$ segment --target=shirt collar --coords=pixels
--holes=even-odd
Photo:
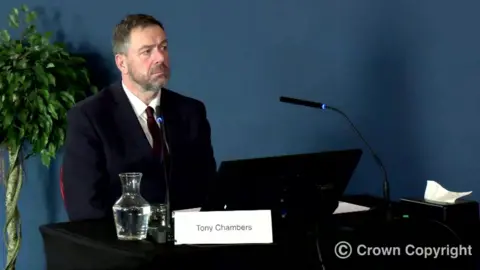
[[[159,105],[160,107],[160,100],[161,92],[150,102],[148,106],[130,91],[125,85],[122,80],[122,85],[125,92],[132,106],[137,117],[138,117],[142,116],[145,112],[146,108],[149,106],[153,108],[155,110]]]

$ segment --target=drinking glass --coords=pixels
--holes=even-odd
[[[167,219],[167,213],[168,209],[166,204],[152,204],[151,207],[152,211],[152,215],[150,216],[149,227],[149,234],[155,242],[160,243],[168,243],[170,236],[170,226]]]

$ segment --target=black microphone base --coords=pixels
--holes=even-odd
[[[395,221],[398,217],[398,215],[393,208],[391,203],[385,202],[385,203],[379,206],[377,206],[371,209],[375,216],[377,220],[381,221],[390,222]]]
[[[386,221],[389,222],[394,220],[394,215],[393,210],[391,204],[392,203],[387,202],[387,205],[385,206],[383,210],[384,212]]]
[[[171,209],[170,203],[168,200],[167,207],[167,215],[166,220],[168,225],[167,236],[166,234],[167,239],[166,240],[167,242],[172,244],[175,243],[174,230],[174,214]]]

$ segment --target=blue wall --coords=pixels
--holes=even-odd
[[[165,22],[170,42],[173,77],[170,85],[174,90],[203,100],[207,106],[212,128],[215,151],[218,160],[318,151],[363,146],[344,120],[336,114],[291,106],[277,102],[279,95],[289,95],[326,102],[343,109],[360,128],[382,158],[390,174],[392,196],[422,196],[427,179],[437,180],[447,188],[460,191],[474,190],[472,198],[479,200],[480,194],[478,155],[480,128],[475,119],[480,115],[480,51],[479,17],[480,1],[421,1],[349,0],[337,1],[315,0],[171,1],[115,1],[116,5],[108,5],[107,1],[33,0],[25,2],[28,6],[44,10],[43,27],[59,32],[58,38],[70,43],[76,51],[88,54],[99,75],[97,79],[104,82],[115,73],[110,47],[111,28],[127,13],[148,12]],[[58,188],[59,161],[50,169],[44,169],[37,159],[31,159],[27,166],[27,180],[22,193],[20,206],[23,220],[24,238],[18,269],[32,270],[44,268],[43,248],[38,228],[41,224],[66,220]],[[349,192],[381,194],[381,174],[370,156],[365,154],[349,187]],[[0,6],[0,17],[5,23],[7,13],[18,2],[11,0],[3,0]],[[0,210],[0,224],[5,223],[3,206]]]

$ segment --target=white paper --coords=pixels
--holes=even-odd
[[[197,208],[184,209],[176,210],[172,211],[175,213],[176,212],[199,212],[201,209],[201,207],[199,207]]]
[[[445,203],[455,203],[457,199],[464,197],[471,194],[472,192],[473,191],[463,192],[455,192],[449,191],[444,188],[438,183],[435,181],[431,180],[427,180],[427,184],[424,196],[424,199],[428,201],[438,202]]]
[[[354,212],[367,211],[371,209],[368,207],[363,206],[349,203],[340,201],[338,206],[336,210],[335,209],[334,214],[349,213]]]

